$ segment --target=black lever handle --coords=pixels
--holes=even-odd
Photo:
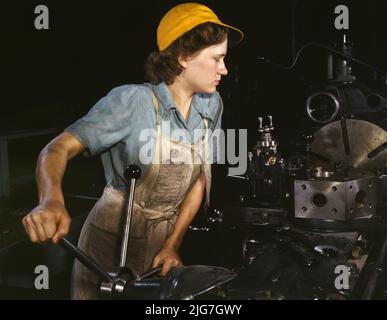
[[[137,165],[132,164],[127,167],[124,173],[124,176],[128,183],[129,182],[131,181],[131,179],[135,179],[137,180],[141,175],[141,168]]]

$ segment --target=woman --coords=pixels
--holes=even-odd
[[[221,22],[215,14],[203,4],[188,3],[175,6],[162,18],[157,31],[158,51],[151,54],[146,62],[146,71],[151,83],[140,85],[127,85],[115,88],[95,105],[87,115],[77,121],[47,145],[40,154],[37,169],[37,178],[40,204],[22,222],[32,242],[41,242],[52,240],[55,244],[68,232],[70,217],[64,206],[63,194],[61,190],[61,181],[68,160],[85,150],[92,155],[101,154],[107,185],[102,196],[93,208],[82,229],[79,246],[107,270],[118,264],[122,214],[124,210],[126,185],[123,176],[124,169],[130,164],[136,163],[141,167],[143,174],[136,186],[128,252],[128,266],[136,275],[156,266],[162,266],[161,275],[165,275],[171,268],[182,264],[178,250],[187,229],[201,205],[204,194],[209,194],[210,178],[209,165],[195,161],[181,161],[183,153],[183,159],[196,159],[194,153],[207,141],[206,132],[220,126],[222,103],[216,88],[222,76],[228,75],[224,60],[230,40],[234,45],[243,38],[242,32]],[[97,277],[79,263],[74,262],[72,295],[74,299],[97,299]],[[146,141],[143,133],[153,128],[153,138]],[[172,139],[177,131],[179,139]],[[192,134],[199,130],[201,135]]]

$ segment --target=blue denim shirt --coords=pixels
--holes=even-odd
[[[178,109],[166,84],[163,82],[154,86],[149,83],[141,84],[124,85],[112,89],[106,96],[99,100],[87,114],[65,129],[74,136],[87,148],[90,155],[100,155],[103,164],[106,182],[119,189],[125,187],[125,181],[123,175],[124,169],[131,164],[139,164],[144,178],[151,164],[142,164],[139,159],[139,152],[146,142],[151,144],[152,157],[156,140],[141,142],[139,138],[142,129],[151,129],[156,130],[156,115],[151,93],[152,86],[159,103],[159,109],[162,121],[169,121],[170,130],[178,129],[185,129],[186,134],[180,140],[186,143],[196,143],[198,136],[192,134],[195,129],[203,130],[205,126],[203,118],[208,119],[208,127],[212,130],[221,126],[221,116],[223,109],[222,101],[218,92],[211,94],[195,94],[192,100],[189,116],[186,122]]]

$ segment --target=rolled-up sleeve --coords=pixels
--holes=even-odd
[[[87,114],[65,129],[65,131],[75,136],[88,150],[91,155],[96,155],[111,147],[125,138],[130,132],[131,123],[135,120],[136,116],[135,114],[141,103],[141,90],[136,85],[125,85],[113,89],[104,97],[97,102]]]

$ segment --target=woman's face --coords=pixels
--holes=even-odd
[[[183,72],[180,75],[186,84],[194,92],[211,94],[216,91],[216,87],[220,83],[221,77],[227,75],[228,72],[225,65],[224,59],[227,52],[227,37],[222,43],[210,46],[200,51],[195,55],[181,60],[179,61],[184,68]]]

